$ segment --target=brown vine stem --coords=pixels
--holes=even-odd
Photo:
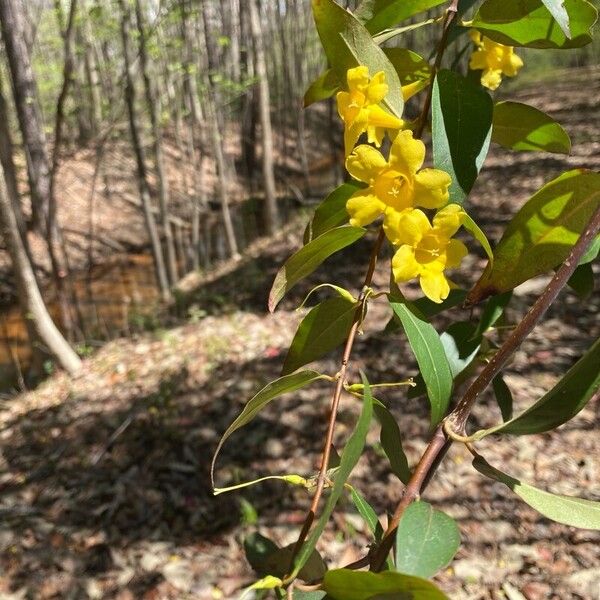
[[[417,499],[441,462],[441,458],[450,446],[453,440],[448,438],[445,432],[446,426],[464,436],[466,423],[477,398],[499,372],[546,312],[573,273],[591,242],[600,231],[600,206],[595,212],[565,261],[557,271],[543,292],[487,365],[483,369],[467,390],[455,408],[437,428],[418,464],[392,517],[380,545],[374,553],[371,562],[371,570],[380,571],[393,544],[395,531],[406,508]]]
[[[380,227],[377,238],[372,250],[369,263],[354,320],[346,341],[342,357],[341,366],[336,376],[336,381],[331,403],[328,423],[314,495],[312,501],[293,551],[290,563],[290,569],[292,569],[296,557],[304,543],[314,521],[323,492],[329,463],[339,404],[344,386],[348,366],[353,346],[367,299],[367,290],[372,282],[378,256],[384,240],[384,230]]]

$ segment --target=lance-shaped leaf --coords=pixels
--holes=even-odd
[[[552,15],[567,38],[571,39],[572,36],[570,31],[569,16],[564,5],[564,0],[542,0],[543,3]]]
[[[366,572],[360,572],[347,569],[336,569],[327,572],[323,581],[322,586],[329,596],[335,600],[376,600],[377,598],[393,600],[448,600],[447,596],[432,583],[419,577],[388,571],[380,573]]]
[[[364,23],[368,31],[372,34],[377,33],[417,14],[444,3],[444,0],[362,0],[355,12],[355,16]]]
[[[489,296],[510,290],[527,280],[550,270],[564,261],[583,230],[600,204],[600,174],[578,169],[563,174],[540,189],[517,213],[510,222],[494,252],[494,264],[487,266],[480,279],[467,297],[467,303],[476,303]]]
[[[407,484],[411,476],[411,472],[409,467],[407,458],[403,448],[400,430],[395,418],[383,403],[375,400],[374,409],[375,415],[381,426],[380,437],[380,442],[385,453],[389,460],[392,471],[403,483]]]
[[[555,386],[537,402],[521,414],[514,418],[502,424],[482,432],[485,436],[494,433],[506,433],[519,435],[540,433],[551,430],[570,420],[581,411],[600,387],[600,339],[598,339],[586,353],[567,372]]]
[[[512,418],[513,410],[513,398],[510,389],[500,374],[492,380],[492,387],[495,395],[496,401],[500,409],[503,421],[507,422]]]
[[[522,482],[497,469],[492,466],[479,455],[473,461],[473,465],[479,472],[488,477],[506,485],[526,503],[549,519],[570,526],[588,529],[600,530],[600,502],[596,502],[569,496],[552,494]]]
[[[567,284],[576,294],[581,300],[585,300],[593,293],[595,282],[593,269],[591,263],[585,263],[579,265],[568,280]]]
[[[301,322],[291,344],[283,366],[282,374],[288,374],[305,365],[320,358],[340,345],[347,337],[356,317],[358,303],[342,296],[327,299],[311,309]]]
[[[455,378],[468,367],[477,355],[480,348],[482,339],[480,334],[477,333],[478,328],[477,324],[467,321],[452,323],[440,336],[451,371],[453,378]]]
[[[331,67],[341,82],[346,82],[347,71],[351,68],[361,65],[367,66],[371,75],[383,70],[389,90],[382,103],[393,114],[400,118],[402,114],[404,105],[399,78],[394,68],[383,51],[373,40],[369,32],[356,17],[337,4],[334,0],[312,0],[313,15],[320,38]]]
[[[591,42],[591,28],[597,20],[597,10],[587,0],[564,0],[564,6],[569,18],[571,38],[567,37],[551,13],[541,0],[486,0],[480,8],[471,24],[487,37],[495,41],[506,45],[536,48],[549,48],[564,49],[581,47]]]
[[[383,534],[383,529],[375,511],[360,493],[353,487],[351,487],[351,499],[357,510],[373,534],[376,541],[380,540]]]
[[[346,209],[346,203],[352,195],[364,186],[356,182],[349,182],[341,185],[331,192],[316,208],[312,219],[307,226],[304,235],[304,243],[306,244],[326,232],[347,222],[350,217]]]
[[[269,310],[273,312],[278,303],[289,290],[302,279],[314,271],[323,261],[336,252],[350,245],[359,239],[365,234],[366,230],[360,227],[342,226],[327,231],[307,244],[289,258],[276,275],[269,297]]]
[[[396,536],[396,544],[395,567],[399,572],[426,578],[432,577],[441,569],[450,563],[457,551],[460,544],[460,533],[458,527],[453,519],[441,511],[435,509],[427,502],[417,501],[408,506],[403,515],[398,526]]]
[[[373,412],[373,400],[369,385],[365,376],[361,373],[364,386],[362,410],[354,430],[342,452],[340,459],[340,464],[335,475],[334,483],[320,517],[317,523],[304,543],[296,558],[291,577],[296,577],[312,553],[344,489],[345,484],[363,451]]]
[[[431,68],[426,60],[416,53],[404,48],[385,48],[384,52],[394,67],[399,77],[402,89],[403,98],[406,101],[428,85],[431,77]]]
[[[493,109],[493,103],[488,93],[459,74],[443,69],[437,74],[434,84],[432,102],[432,129],[434,166],[449,173],[453,180],[449,188],[451,201],[462,205],[473,186],[487,154],[491,136]]]
[[[506,148],[521,151],[542,151],[556,153],[569,154],[571,149],[571,143],[568,135],[561,125],[545,113],[529,105],[517,102],[504,101],[494,104],[493,120],[492,141]]]
[[[452,391],[452,374],[444,348],[439,336],[433,326],[429,323],[411,307],[407,303],[390,301],[394,313],[400,321],[405,332],[412,350],[418,363],[420,372],[425,382],[431,407],[431,419],[432,425],[436,424],[442,419],[446,412]]]
[[[493,262],[493,252],[491,246],[487,237],[478,225],[472,218],[472,217],[465,212],[462,218],[462,224],[465,229],[471,233],[476,240],[480,243],[487,255],[489,260]]]
[[[337,75],[332,69],[329,69],[321,74],[308,88],[304,95],[304,106],[305,108],[316,102],[330,98],[340,88],[340,81]]]
[[[214,468],[219,453],[226,440],[236,431],[247,424],[267,405],[276,398],[286,393],[295,391],[316,381],[328,377],[313,370],[304,370],[280,378],[268,384],[263,388],[252,398],[248,402],[240,414],[228,428],[223,435],[216,449],[211,465],[211,482],[214,488]]]

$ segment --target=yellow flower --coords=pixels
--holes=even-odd
[[[420,285],[425,295],[432,301],[440,303],[449,295],[450,285],[444,273],[445,269],[457,267],[468,251],[464,244],[458,240],[451,238],[461,226],[463,211],[461,207],[455,204],[450,204],[438,212],[433,219],[433,227],[425,214],[420,210],[416,209],[403,212],[394,216],[391,226],[395,234],[393,241],[399,247],[392,260],[392,269],[396,282],[403,282],[418,277]]]
[[[481,81],[482,85],[492,90],[497,89],[501,82],[503,74],[512,77],[516,75],[519,70],[523,65],[522,59],[514,53],[514,48],[497,43],[483,36],[477,30],[470,30],[470,36],[477,48],[472,54],[470,59],[469,68],[473,70],[483,70]]]
[[[362,133],[367,132],[369,142],[380,146],[386,129],[399,130],[403,125],[403,121],[382,109],[379,105],[388,92],[388,88],[383,71],[376,73],[370,80],[368,67],[361,66],[347,70],[348,92],[344,91],[337,93],[338,112],[345,124],[344,140],[346,156],[350,153]]]
[[[353,194],[345,205],[350,215],[350,224],[354,226],[366,226],[383,214],[386,233],[388,217],[394,213],[418,206],[430,209],[440,208],[446,204],[449,197],[448,188],[451,182],[450,176],[444,171],[428,168],[419,170],[425,159],[425,146],[422,141],[413,139],[412,131],[405,130],[398,133],[391,147],[389,161],[377,150],[367,145],[358,145],[346,160],[346,168],[353,178],[368,184],[368,187]]]

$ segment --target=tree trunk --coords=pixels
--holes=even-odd
[[[29,50],[26,43],[27,31],[25,16],[23,12],[23,3],[12,0],[0,0],[0,21],[11,77],[15,102],[27,160],[28,175],[31,197],[33,226],[40,232],[44,234],[47,222],[50,182],[50,162],[47,152],[46,139],[35,77],[32,69]]]
[[[135,5],[136,18],[139,37],[139,46],[141,70],[143,76],[146,104],[149,112],[152,132],[152,141],[157,179],[158,183],[159,205],[167,257],[167,268],[170,284],[174,285],[178,279],[177,262],[172,231],[168,213],[169,193],[167,176],[165,172],[162,145],[162,134],[159,123],[160,109],[154,88],[150,79],[146,46],[146,29],[140,0],[136,0]]]
[[[274,172],[273,143],[270,109],[270,97],[265,52],[261,29],[259,12],[255,0],[248,0],[250,25],[253,42],[256,70],[258,81],[260,120],[262,132],[262,160],[263,182],[265,197],[265,214],[266,230],[268,234],[276,233],[280,222],[277,205]]]
[[[128,112],[130,133],[136,162],[138,188],[142,205],[147,231],[151,245],[157,282],[163,300],[168,301],[170,297],[169,286],[160,241],[152,211],[150,194],[147,179],[147,171],[140,134],[137,122],[135,104],[134,71],[131,57],[129,41],[129,23],[130,15],[126,0],[118,0],[121,11],[121,32],[125,70],[125,96]]]
[[[60,366],[73,376],[80,370],[81,360],[66,341],[52,320],[44,303],[35,278],[32,267],[19,234],[16,219],[7,193],[3,170],[0,168],[0,224],[6,245],[12,261],[19,299],[23,313],[32,326],[39,340],[56,359]]]

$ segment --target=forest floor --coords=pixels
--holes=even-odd
[[[74,380],[59,372],[33,390],[0,403],[0,599],[234,599],[254,577],[243,556],[242,538],[256,529],[283,545],[295,540],[310,498],[304,492],[268,482],[241,492],[212,497],[208,468],[219,437],[249,397],[279,373],[286,348],[301,316],[295,309],[312,283],[330,280],[354,290],[362,277],[352,265],[367,261],[370,238],[333,258],[302,287],[290,295],[273,316],[266,313],[266,295],[279,264],[300,244],[301,227],[289,226],[274,239],[257,245],[251,256],[221,268],[188,296],[191,319],[129,339],[111,341],[85,362],[84,373]],[[473,468],[464,447],[453,446],[426,493],[426,499],[458,520],[463,542],[456,558],[435,580],[454,600],[514,598],[514,588],[528,599],[600,599],[600,533],[560,526],[541,517],[500,485],[483,479]],[[518,91],[514,96],[547,111],[565,125],[574,143],[573,155],[513,154],[494,148],[472,195],[471,212],[493,242],[516,209],[545,181],[572,167],[600,168],[600,70],[582,70],[568,77],[552,79],[550,95],[539,84]],[[218,483],[242,481],[271,473],[313,474],[318,459],[331,389],[327,383],[308,388],[274,403],[226,444],[218,464]],[[520,438],[487,438],[480,443],[480,452],[508,473],[549,491],[600,500],[600,404],[596,401],[556,432]],[[598,293],[583,302],[566,290],[510,363],[505,375],[519,409],[541,397],[600,333]],[[416,373],[413,359],[401,333],[382,333],[389,316],[384,305],[375,302],[353,353],[351,377],[364,368],[372,382],[403,379]],[[370,537],[348,500],[342,502],[319,547],[331,567],[347,564],[364,554]],[[383,515],[392,509],[403,491],[379,455],[375,429],[351,481]],[[427,443],[428,404],[398,391],[384,395],[398,418],[408,459],[413,465]],[[548,278],[540,277],[517,288],[508,312],[509,322],[516,322],[540,292]],[[472,251],[455,279],[466,288],[475,281],[485,262],[477,244],[469,242]],[[346,396],[342,403],[335,444],[342,448],[358,412],[358,402]],[[484,397],[473,415],[474,428],[493,423],[499,416],[490,397]],[[338,354],[317,362],[317,369],[332,374],[338,370]],[[384,258],[378,266],[374,284],[385,289],[389,264]],[[469,318],[468,312],[455,308],[450,314]]]

